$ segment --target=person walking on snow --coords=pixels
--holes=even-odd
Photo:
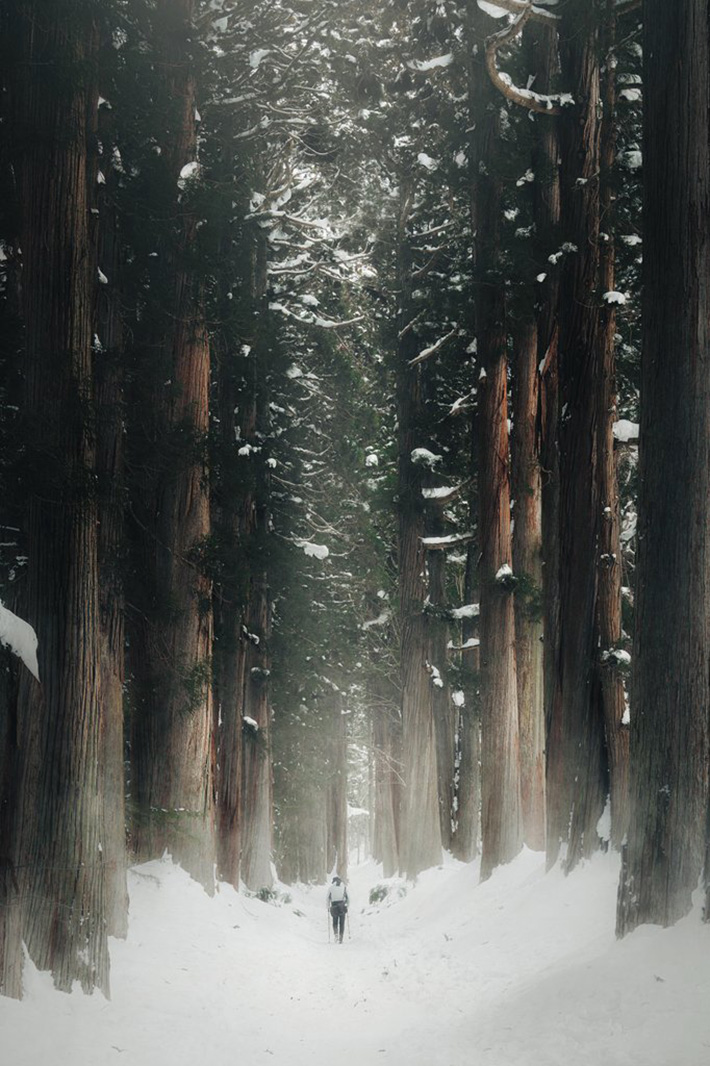
[[[335,943],[342,943],[345,923],[345,917],[348,907],[348,895],[346,886],[339,876],[334,876],[328,892],[327,903],[332,918]]]

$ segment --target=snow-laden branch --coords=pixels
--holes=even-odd
[[[37,654],[38,641],[35,631],[31,625],[16,615],[0,602],[0,644],[9,647],[12,652],[21,659],[27,668],[38,681],[40,681]]]
[[[537,113],[553,116],[561,114],[562,104],[574,102],[569,94],[555,95],[543,95],[535,93],[531,90],[516,87],[508,76],[500,72],[497,65],[497,52],[521,33],[527,22],[535,16],[535,8],[532,3],[518,4],[516,0],[517,15],[506,28],[491,35],[486,42],[486,67],[493,83],[507,99]]]
[[[528,17],[532,17],[536,21],[543,22],[549,24],[555,24],[559,22],[560,18],[548,9],[530,2],[530,0],[495,0],[491,6],[518,16],[522,13],[529,12]],[[624,0],[625,4],[630,0]]]
[[[414,366],[428,359],[437,353],[452,337],[456,336],[459,330],[456,327],[433,345],[423,350],[415,357],[409,361],[409,366]]]
[[[365,315],[359,315],[347,320],[339,321],[328,319],[310,312],[305,312],[301,314],[297,314],[289,309],[281,303],[275,302],[269,303],[269,310],[278,311],[286,317],[291,318],[304,325],[313,325],[323,329],[337,329],[346,327],[360,322],[364,319]]]

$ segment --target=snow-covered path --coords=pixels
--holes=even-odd
[[[48,978],[29,968],[27,997],[21,1004],[0,1000],[1,1061],[18,1066],[233,1066],[326,1066],[664,1066],[708,1066],[710,1056],[710,927],[701,925],[697,912],[669,932],[645,927],[620,944],[613,939],[613,919],[618,867],[616,859],[602,856],[568,879],[556,871],[545,876],[542,857],[527,853],[480,886],[476,867],[452,863],[426,873],[400,897],[396,881],[382,904],[369,905],[369,891],[380,880],[374,865],[357,867],[351,878],[351,936],[342,946],[329,943],[324,887],[289,890],[292,899],[276,906],[223,889],[213,900],[167,860],[131,871],[131,921],[128,941],[112,944],[112,999],[55,993]]]

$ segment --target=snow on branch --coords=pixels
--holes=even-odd
[[[514,0],[514,7],[505,7],[518,13],[507,27],[491,35],[486,42],[486,67],[493,83],[507,99],[537,113],[553,116],[561,114],[563,104],[574,103],[570,94],[547,95],[538,94],[529,89],[524,89],[514,86],[509,76],[499,71],[497,64],[497,55],[499,50],[520,34],[528,21],[536,17],[537,8],[530,2],[524,3]],[[549,18],[556,18],[548,13]],[[506,0],[511,4],[513,0]]]
[[[347,327],[357,323],[364,319],[364,315],[358,315],[350,319],[339,321],[324,318],[311,312],[295,313],[281,303],[272,301],[269,305],[269,310],[276,311],[304,325],[313,325],[323,329],[337,329]]]
[[[496,8],[502,11],[517,15],[530,11],[527,17],[531,17],[536,21],[544,22],[550,24],[554,24],[559,22],[559,16],[548,10],[546,7],[534,4],[528,0],[495,0],[495,2],[486,6]],[[630,0],[623,0],[625,4]],[[632,2],[637,2],[637,0],[632,0]]]
[[[456,327],[433,345],[423,350],[415,357],[409,361],[409,366],[414,366],[428,359],[435,354],[453,337],[457,334],[458,330]]]
[[[445,550],[451,547],[458,546],[469,542],[474,539],[474,532],[469,533],[455,534],[446,536],[436,537],[422,537],[421,540],[423,546],[428,550]]]
[[[36,633],[32,626],[4,606],[0,600],[0,644],[8,647],[16,655],[20,658],[36,680],[40,681],[37,654],[38,642]]]

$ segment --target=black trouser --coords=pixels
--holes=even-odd
[[[332,916],[334,937],[342,943],[344,931],[346,908],[344,900],[331,903],[330,911]]]

